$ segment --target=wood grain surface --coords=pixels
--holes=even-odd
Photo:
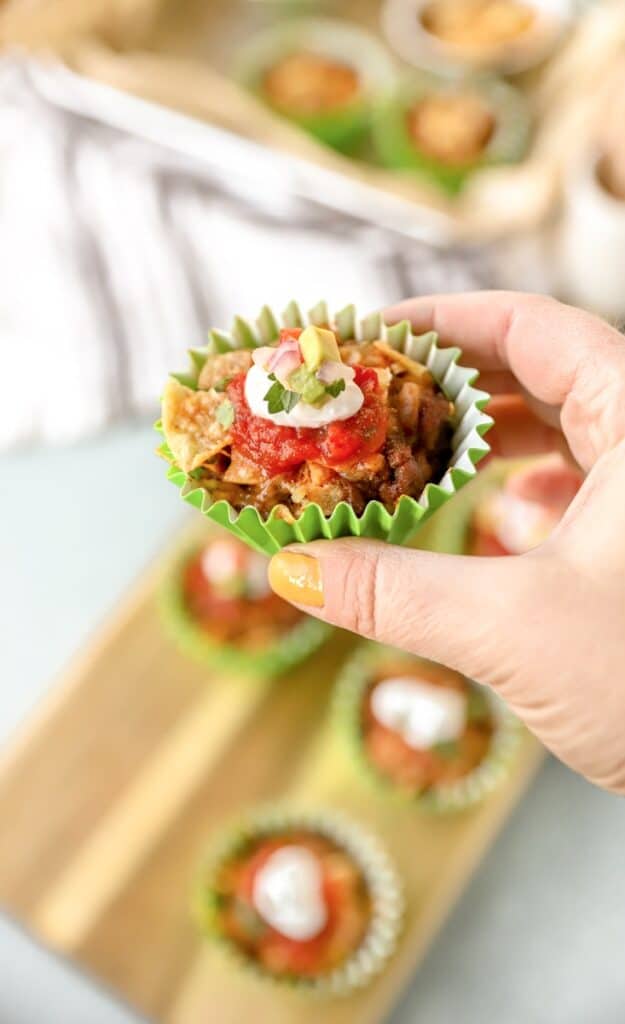
[[[330,1024],[379,1022],[387,1014],[468,878],[533,774],[543,754],[531,736],[523,739],[514,773],[478,810],[440,819],[383,796],[358,775],[327,713],[335,673],[353,646],[353,638],[339,632],[321,653],[283,679],[263,683],[211,673],[180,656],[161,626],[155,594],[162,569],[160,565],[145,574],[0,761],[0,899],[5,907],[53,948],[71,956],[148,1015],[168,1024],[195,1024],[199,1021],[239,1022],[252,1011],[258,1024],[307,1024],[319,1018],[319,1005],[240,973],[196,934],[189,912],[189,893],[207,843],[220,824],[247,805],[274,800],[341,808],[382,836],[404,879],[408,908],[406,926],[397,953],[385,973],[363,993],[324,1006],[323,1017]],[[458,539],[462,531],[446,529],[442,512],[419,536],[444,547],[444,535]],[[457,498],[455,517],[471,496]]]

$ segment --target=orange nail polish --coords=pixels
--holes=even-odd
[[[282,551],[272,557],[268,572],[269,583],[276,594],[284,599],[311,607],[322,608],[324,601],[321,568],[317,559],[311,556],[289,551]]]

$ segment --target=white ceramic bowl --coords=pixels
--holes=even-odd
[[[560,289],[570,301],[617,321],[625,321],[625,201],[610,194],[600,182],[597,173],[600,156],[596,151],[587,154],[571,171],[565,187],[564,208],[558,234],[558,250],[560,270]]]
[[[389,43],[399,56],[415,66],[432,68],[469,69],[476,71],[496,71],[509,74],[524,71],[546,58],[560,41],[570,24],[572,17],[572,0],[524,0],[535,10],[534,21],[529,29],[510,42],[484,49],[480,52],[446,42],[427,30],[422,21],[422,12],[433,0],[385,0],[381,15],[383,31]]]

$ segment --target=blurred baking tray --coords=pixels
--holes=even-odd
[[[385,1019],[452,906],[531,779],[544,754],[530,734],[524,734],[510,775],[480,806],[456,815],[434,817],[373,790],[355,769],[328,715],[334,677],[354,640],[340,633],[315,657],[280,680],[260,684],[203,668],[184,659],[163,631],[158,615],[156,595],[163,566],[147,571],[0,761],[0,900],[4,907],[53,949],[69,956],[151,1018],[169,1024],[239,1024],[252,1015],[257,1024],[312,1024],[322,1018],[328,1024],[376,1024]],[[407,904],[406,925],[397,950],[384,973],[364,991],[320,1005],[241,973],[196,934],[189,910],[189,892],[206,845],[222,821],[252,802],[287,798],[299,805],[337,806],[381,835],[403,877]],[[422,544],[435,535],[458,538],[459,531],[447,517],[460,515],[462,523],[482,487],[489,487],[491,470],[486,470],[420,532]],[[176,538],[175,553],[190,539]]]
[[[115,31],[122,32],[130,45],[133,39],[141,39],[153,21],[155,8],[154,0],[1,0],[0,5],[0,46],[32,48],[61,46],[76,38],[92,32]]]
[[[141,97],[139,82],[127,80],[127,75],[146,61],[154,71],[151,57],[119,61],[106,50],[82,44],[72,63],[87,65],[94,79],[51,60],[28,62],[26,72],[32,79],[38,92],[59,107],[108,125],[167,150],[174,160],[183,160],[188,171],[194,166],[199,174],[210,177],[226,190],[269,202],[301,198],[362,221],[435,244],[443,244],[453,239],[454,232],[445,214],[390,192],[377,189],[367,181],[355,180],[329,158],[320,164],[301,155],[274,148],[239,133]],[[177,83],[171,75],[167,80],[168,96],[182,100],[177,106],[183,106],[183,94],[176,96]],[[107,77],[116,80],[114,85],[107,84]]]
[[[600,2],[579,17],[567,40],[546,64],[519,79],[536,120],[532,145],[526,159],[518,165],[487,169],[475,174],[458,200],[449,201],[432,188],[386,170],[342,157],[276,116],[235,83],[229,73],[238,46],[274,17],[281,4],[236,0],[151,0],[119,0],[114,15],[79,45],[64,49],[66,59],[77,71],[156,104],[160,108],[175,108],[211,125],[211,131],[197,132],[192,144],[228,175],[241,176],[244,170],[264,188],[270,180],[286,194],[305,194],[331,207],[413,236],[444,242],[459,240],[480,241],[534,230],[543,224],[557,205],[562,171],[588,139],[602,85],[625,43],[625,5],[619,0]],[[110,100],[100,104],[101,117],[124,117],[138,134],[145,134],[145,120],[167,145],[191,144],[192,126],[163,116],[160,127],[155,109],[128,105],[124,111]],[[375,27],[379,6],[376,0],[348,0],[339,6],[341,15]],[[236,146],[235,138],[254,142],[265,149]]]

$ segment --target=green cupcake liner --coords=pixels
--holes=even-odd
[[[285,807],[261,807],[249,812],[225,828],[214,844],[200,873],[194,897],[194,916],[203,934],[220,945],[235,963],[265,980],[280,986],[324,997],[341,997],[367,985],[382,970],[394,951],[401,929],[404,912],[404,901],[402,887],[394,867],[378,839],[342,814],[321,809],[302,810]],[[272,974],[243,953],[235,943],[220,932],[218,920],[218,894],[215,887],[220,868],[229,860],[244,850],[255,838],[268,836],[292,828],[319,833],[342,847],[359,866],[368,886],[372,907],[369,928],[361,944],[342,965],[316,978]]]
[[[526,150],[529,138],[530,122],[527,106],[521,94],[502,80],[490,77],[456,78],[421,72],[405,78],[394,94],[386,95],[375,107],[372,120],[372,136],[374,147],[382,163],[393,169],[422,176],[452,196],[459,193],[471,175],[480,169],[500,163],[512,163],[521,159]],[[484,97],[496,116],[498,126],[480,159],[459,166],[448,165],[420,151],[409,133],[406,114],[413,105],[431,93],[456,92],[460,89]]]
[[[298,18],[278,25],[258,35],[240,52],[235,73],[238,80],[280,116],[284,117],[325,144],[342,152],[351,153],[369,129],[372,102],[375,96],[391,87],[394,80],[393,62],[375,39],[362,29],[341,20],[318,18]],[[346,64],[354,68],[360,76],[362,95],[354,102],[345,107],[315,115],[290,115],[284,110],[271,104],[262,89],[262,77],[280,59],[297,50],[305,50]]]
[[[181,582],[183,568],[198,549],[197,543],[179,556],[163,578],[158,595],[158,604],[162,620],[171,637],[184,654],[206,667],[255,679],[263,679],[280,675],[304,661],[328,639],[334,631],[332,627],[322,621],[306,616],[282,635],[279,640],[264,650],[247,651],[232,644],[219,643],[197,624],[186,608]]]
[[[455,429],[452,439],[452,454],[449,467],[439,483],[428,483],[419,499],[402,496],[391,514],[378,500],[369,501],[359,517],[347,502],[340,502],[330,516],[326,516],[317,504],[310,504],[294,522],[286,522],[275,508],[266,519],[250,505],[238,513],[225,501],[212,502],[208,493],[198,485],[192,474],[187,474],[174,464],[169,467],[168,478],[180,489],[181,497],[213,521],[226,528],[258,550],[270,556],[291,543],[350,536],[374,538],[397,544],[406,544],[425,521],[476,474],[476,466],[490,449],[484,437],[494,421],[484,412],[489,396],[473,386],[479,372],[457,364],[462,352],[457,348],[438,348],[436,332],[414,335],[408,320],[386,326],[379,312],[358,321],[355,305],[348,306],[331,318],[326,302],[320,302],[304,318],[297,303],[291,302],[282,315],[281,322],[284,327],[304,326],[306,322],[318,325],[332,323],[342,341],[364,341],[382,339],[390,346],[426,366],[447,397],[455,403]],[[180,382],[190,387],[196,387],[201,370],[208,356],[237,348],[268,344],[277,339],[281,326],[269,307],[263,307],[255,326],[237,316],[230,332],[212,330],[207,348],[191,350],[192,366],[188,374],[174,374]],[[163,443],[158,452],[172,463],[173,459],[167,445]]]
[[[434,788],[422,794],[410,794],[379,772],[366,756],[362,742],[361,711],[363,697],[370,682],[372,671],[379,662],[390,655],[394,658],[401,657],[401,652],[372,643],[364,643],[355,653],[340,673],[336,683],[333,705],[333,715],[335,726],[344,737],[354,762],[372,784],[382,793],[438,814],[461,811],[478,805],[506,779],[512,769],[523,731],[521,723],[491,690],[476,683],[471,683],[489,702],[496,722],[496,726],[488,755],[472,772],[455,782]],[[405,655],[407,661],[416,660],[409,655]]]

